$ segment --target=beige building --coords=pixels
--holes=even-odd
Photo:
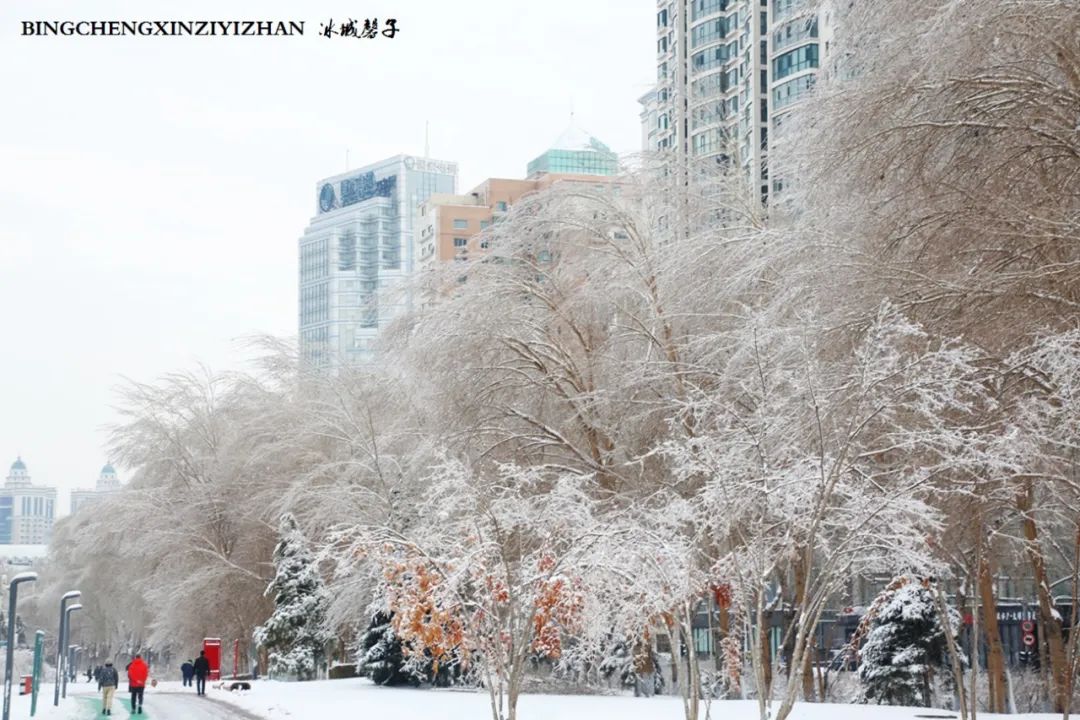
[[[559,182],[574,182],[604,186],[616,180],[618,169],[618,159],[606,146],[581,129],[571,125],[548,150],[529,163],[527,179],[489,178],[466,194],[434,194],[418,206],[415,223],[415,255],[418,270],[422,272],[436,268],[438,263],[466,262],[486,253],[489,248],[483,231],[506,215],[517,202],[526,195],[543,190]]]

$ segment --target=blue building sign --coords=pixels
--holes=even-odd
[[[376,181],[374,172],[368,172],[340,181],[340,206],[335,201],[334,187],[328,183],[321,188],[319,198],[319,207],[322,212],[327,212],[336,207],[344,207],[364,201],[373,197],[392,197],[396,186],[396,174]]]

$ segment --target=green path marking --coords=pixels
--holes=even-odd
[[[75,697],[81,710],[80,717],[86,720],[97,720],[103,717],[110,717],[120,719],[139,716],[130,716],[130,695],[126,699],[119,694],[114,696],[112,716],[102,716],[102,699],[100,694],[95,696],[80,695]],[[141,718],[149,718],[150,716],[145,707]]]

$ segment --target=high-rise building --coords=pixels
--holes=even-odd
[[[681,150],[690,160],[713,158],[738,164],[755,194],[765,203],[770,193],[769,161],[769,133],[776,117],[792,107],[812,87],[819,63],[819,29],[817,4],[811,0],[657,0],[657,86],[640,98],[643,141],[646,151]]]
[[[457,189],[457,163],[400,155],[322,180],[315,186],[315,214],[299,243],[299,339],[302,358],[313,367],[325,369],[369,360],[373,342],[381,329],[410,302],[409,297],[397,297],[387,291],[414,271],[413,223],[417,206],[435,193],[455,193]]]
[[[57,488],[33,485],[25,463],[18,457],[11,467],[0,494],[0,544],[29,545],[48,544],[55,518]]]
[[[72,515],[91,502],[117,490],[121,487],[116,471],[111,463],[107,463],[101,470],[94,489],[80,489],[71,491],[70,506],[70,511]]]

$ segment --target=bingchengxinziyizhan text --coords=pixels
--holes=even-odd
[[[29,37],[57,37],[72,36],[95,37],[124,36],[160,37],[206,37],[259,36],[265,37],[300,36],[305,35],[305,21],[284,20],[25,20],[21,22],[21,35]],[[371,18],[360,20],[349,20],[336,24],[332,21],[321,25],[318,35],[326,37],[333,36],[367,38],[383,37],[394,38],[399,31],[396,18],[387,18],[381,21]]]

